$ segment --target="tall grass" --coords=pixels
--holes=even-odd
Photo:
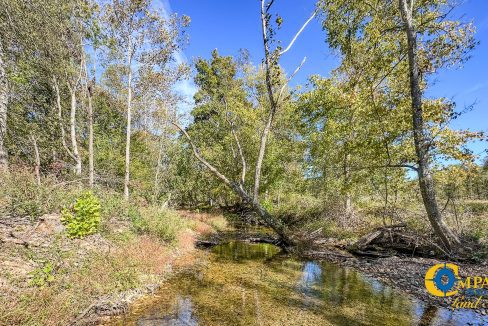
[[[178,234],[189,227],[189,222],[170,209],[161,209],[157,207],[151,206],[152,207],[142,208],[139,210],[139,214],[133,215],[132,220],[133,226],[136,232],[148,234],[167,242],[172,243],[177,239]]]

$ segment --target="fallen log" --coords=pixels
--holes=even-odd
[[[388,226],[380,227],[362,237],[352,245],[346,248],[348,251],[356,255],[374,257],[389,257],[394,255],[403,254],[426,257],[430,257],[439,254],[447,254],[431,241],[407,229],[405,224],[397,224]]]
[[[350,259],[354,258],[354,256],[350,254],[337,251],[327,250],[310,250],[302,253],[302,256],[309,258],[316,259],[332,258],[331,257],[338,259],[336,258],[345,259]]]
[[[195,244],[196,247],[203,248],[207,248],[218,245],[219,243],[218,241],[214,240],[197,240]]]
[[[264,243],[276,245],[279,244],[280,241],[281,240],[270,237],[247,237],[249,238],[244,238],[243,241],[254,243]]]

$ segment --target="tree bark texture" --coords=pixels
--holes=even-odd
[[[400,9],[406,32],[408,45],[408,56],[410,84],[410,88],[412,103],[412,120],[415,150],[417,158],[418,170],[417,168],[419,185],[422,198],[430,223],[433,228],[435,233],[440,239],[445,248],[450,249],[454,246],[460,245],[459,239],[445,223],[439,210],[436,198],[436,193],[430,167],[429,138],[426,132],[423,119],[422,104],[422,94],[420,86],[420,80],[418,64],[416,32],[413,25],[412,10],[413,2],[405,0],[399,0]]]
[[[5,145],[5,141],[7,130],[7,120],[8,98],[8,82],[5,64],[3,48],[0,39],[0,170],[7,169],[8,165],[7,154],[7,150]]]

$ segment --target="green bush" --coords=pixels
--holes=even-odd
[[[53,263],[48,262],[43,265],[43,266],[36,269],[29,273],[32,277],[29,283],[30,286],[43,287],[54,281],[54,268],[52,264]]]
[[[128,216],[132,224],[133,229],[138,233],[149,233],[149,226],[148,219],[143,217],[141,213],[137,207],[131,206],[128,210]]]
[[[72,238],[83,238],[83,237],[97,232],[100,222],[100,203],[97,197],[90,191],[81,194],[72,207],[68,208],[63,208],[61,216],[61,221],[66,227],[68,236]]]

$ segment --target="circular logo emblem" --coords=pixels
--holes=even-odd
[[[427,272],[425,276],[425,285],[428,292],[433,295],[446,297],[451,296],[457,293],[455,286],[459,278],[458,275],[458,266],[453,264],[447,263],[442,264],[438,264],[431,267]]]

